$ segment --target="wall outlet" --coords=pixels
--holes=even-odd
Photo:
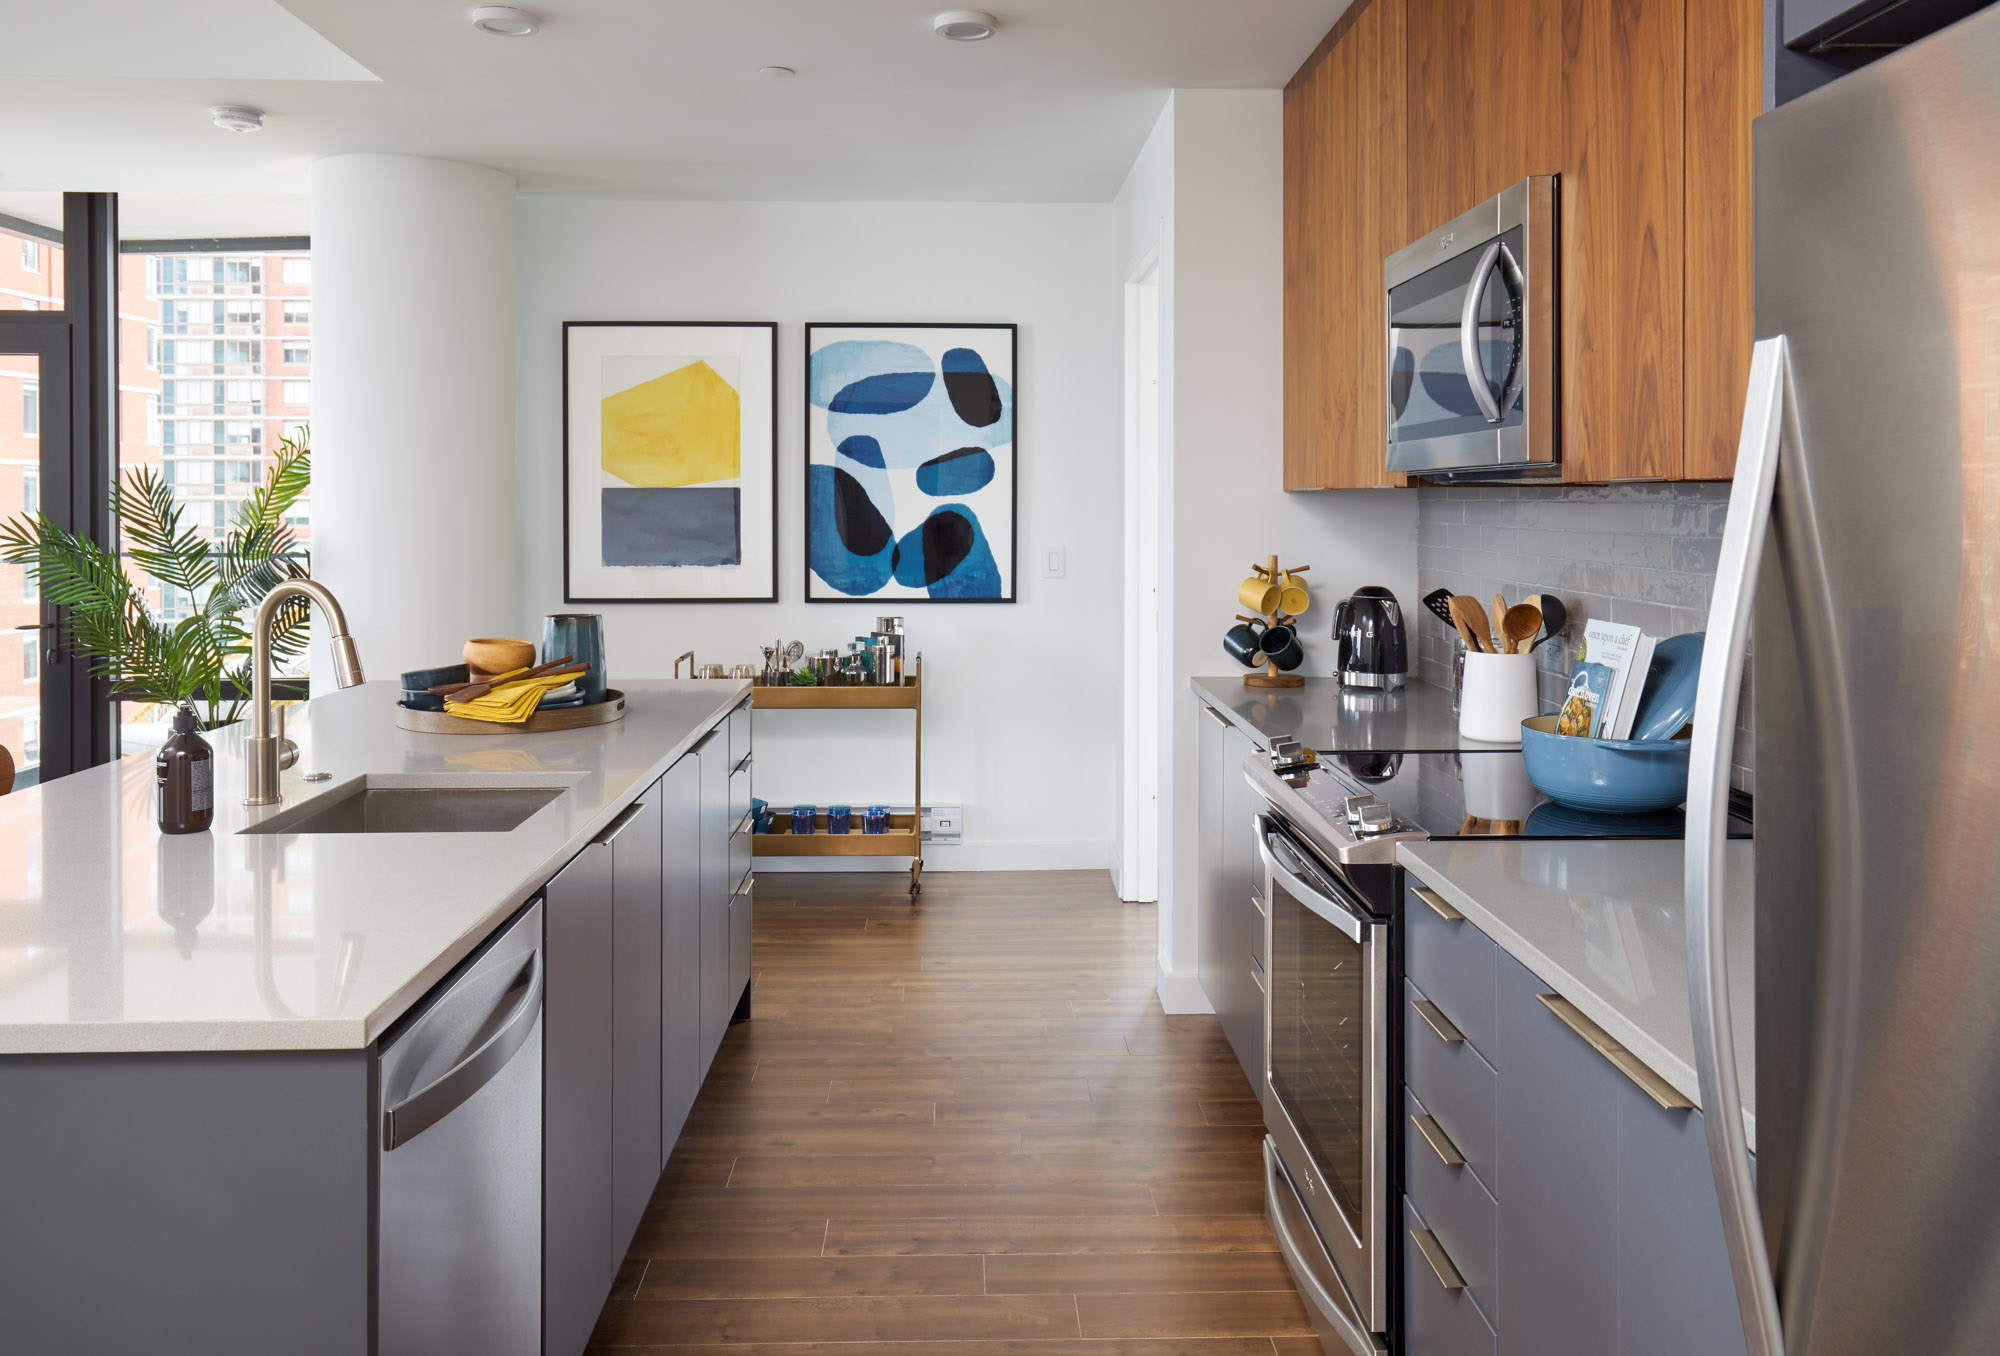
[[[922,842],[929,844],[955,845],[962,842],[963,806],[926,806],[923,813],[922,832]]]
[[[1059,546],[1044,548],[1042,576],[1046,578],[1062,578],[1066,576],[1066,548]]]

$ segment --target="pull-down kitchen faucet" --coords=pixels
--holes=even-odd
[[[273,587],[260,603],[253,622],[252,656],[251,733],[245,740],[247,776],[244,805],[257,806],[279,803],[279,773],[297,760],[297,747],[283,736],[281,721],[277,734],[272,734],[271,659],[271,631],[279,608],[286,598],[301,594],[318,603],[333,634],[329,638],[334,660],[336,685],[344,689],[364,682],[362,668],[339,602],[325,586],[310,580],[286,580]]]

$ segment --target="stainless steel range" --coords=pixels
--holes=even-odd
[[[1247,781],[1265,802],[1255,824],[1260,866],[1260,910],[1266,919],[1265,1088],[1267,1210],[1283,1251],[1328,1353],[1380,1356],[1398,1351],[1401,1249],[1394,1234],[1402,1185],[1401,1137],[1391,1123],[1402,1080],[1402,1027],[1396,1002],[1403,974],[1401,918],[1405,882],[1394,855],[1400,842],[1445,837],[1679,837],[1684,824],[1680,812],[1639,816],[1585,814],[1546,801],[1526,782],[1518,749],[1407,753],[1372,751],[1318,757],[1289,740],[1245,762]],[[1732,831],[1747,836],[1748,821],[1738,819]]]

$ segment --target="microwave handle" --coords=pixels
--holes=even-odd
[[[1501,241],[1495,240],[1488,244],[1481,256],[1467,287],[1460,325],[1461,355],[1469,388],[1487,423],[1499,423],[1504,417],[1486,382],[1479,347],[1479,318],[1484,295],[1499,261],[1502,249]]]

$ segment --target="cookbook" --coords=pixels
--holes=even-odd
[[[1634,659],[1644,640],[1640,627],[1591,619],[1586,623],[1557,722],[1558,734],[1612,739],[1621,717],[1628,732],[1633,721],[1629,708],[1636,709],[1638,691],[1627,692],[1634,669]],[[1645,670],[1640,666],[1638,682],[1643,685]]]

